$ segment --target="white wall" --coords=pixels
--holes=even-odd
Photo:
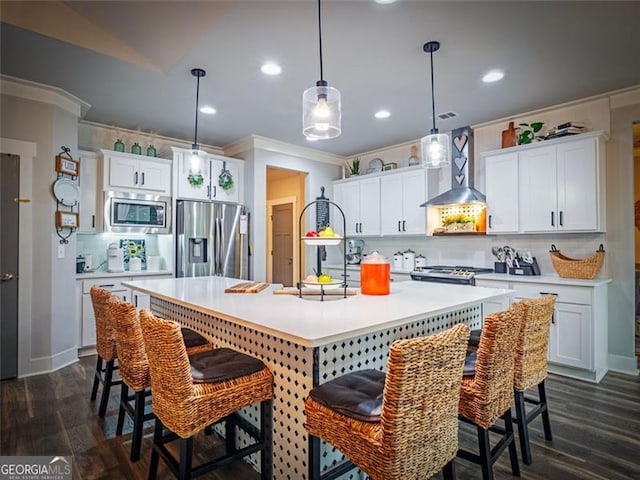
[[[32,165],[31,184],[32,245],[29,251],[21,251],[20,255],[30,255],[32,260],[32,290],[25,292],[32,301],[30,318],[20,318],[30,342],[30,349],[26,359],[19,352],[19,375],[24,376],[56,369],[77,359],[77,352],[75,343],[77,327],[74,306],[75,286],[74,282],[59,281],[64,278],[73,279],[75,270],[75,235],[71,235],[65,249],[65,259],[56,258],[60,238],[55,234],[54,213],[56,209],[56,201],[52,193],[52,184],[56,180],[55,157],[61,150],[62,145],[70,147],[72,155],[77,156],[77,124],[80,107],[75,114],[53,103],[4,94],[0,98],[1,122],[0,137],[31,142],[36,145],[37,153]],[[26,286],[21,283],[19,288]]]

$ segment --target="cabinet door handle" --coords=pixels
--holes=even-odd
[[[362,223],[361,222],[359,223],[360,227],[359,233],[362,233]]]
[[[211,186],[209,185],[207,185],[207,198],[210,198],[211,196]]]
[[[555,226],[555,212],[552,211],[551,214],[551,226]]]
[[[404,219],[402,222],[402,231],[405,232],[406,232],[406,222]]]
[[[559,225],[562,226],[563,226],[563,211],[560,211],[559,214]]]
[[[138,183],[138,174],[137,170],[134,174],[134,184],[137,185]]]
[[[145,176],[144,172],[142,172],[141,177],[141,185],[144,185],[145,183]]]
[[[217,187],[215,186],[213,186],[213,194],[212,198],[216,198],[217,194]]]
[[[399,233],[401,230],[401,222],[399,219],[398,223],[398,227],[397,228]]]
[[[491,230],[492,226],[492,215],[489,215],[488,218],[488,226]]]
[[[92,228],[95,228],[95,215],[92,215]]]

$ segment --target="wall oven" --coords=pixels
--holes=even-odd
[[[117,233],[137,233],[166,234],[171,233],[171,198],[169,197],[147,194],[116,192],[105,192],[104,205],[104,217],[105,231]]]

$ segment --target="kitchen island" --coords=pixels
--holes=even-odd
[[[434,334],[463,321],[473,328],[480,328],[482,316],[482,303],[511,294],[510,290],[408,281],[391,284],[391,295],[383,296],[356,295],[345,298],[341,296],[326,297],[323,303],[315,296],[300,298],[294,295],[274,295],[275,284],[259,293],[224,293],[225,289],[242,281],[236,279],[221,277],[198,277],[194,278],[163,279],[125,282],[126,287],[151,295],[151,310],[158,316],[175,320],[207,336],[219,347],[233,348],[261,359],[274,374],[273,451],[273,465],[274,479],[308,478],[309,442],[304,426],[303,401],[311,388],[352,370],[371,368],[385,370],[389,346],[395,339]],[[323,466],[341,457],[329,446],[323,444],[323,455],[314,452],[314,458],[323,458]],[[255,422],[258,417],[257,407],[251,407],[243,413]],[[245,439],[239,437],[240,446]]]

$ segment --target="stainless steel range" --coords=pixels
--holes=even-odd
[[[478,273],[489,273],[494,271],[490,268],[463,266],[429,266],[421,269],[412,271],[410,276],[413,280],[438,283],[444,283],[470,285],[475,285],[475,275]]]

